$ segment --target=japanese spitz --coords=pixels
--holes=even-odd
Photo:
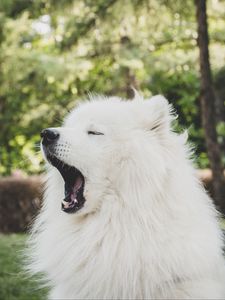
[[[222,235],[217,222],[217,213],[211,201],[199,181],[189,158],[190,154],[184,135],[179,135],[171,130],[171,122],[174,116],[166,99],[161,96],[155,96],[149,100],[144,100],[137,93],[133,101],[124,101],[115,97],[94,97],[88,101],[82,103],[68,115],[62,127],[44,129],[41,134],[42,138],[41,147],[49,166],[43,207],[33,227],[29,244],[30,270],[34,273],[42,273],[50,288],[49,299],[212,299],[225,298],[225,283],[224,264],[222,252]]]

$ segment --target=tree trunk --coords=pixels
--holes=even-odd
[[[137,89],[138,90],[139,88],[137,80],[135,76],[131,70],[130,68],[126,68],[125,72],[126,74],[126,95],[127,99],[133,99],[135,95],[134,90],[135,89]]]
[[[224,197],[225,187],[225,183],[223,174],[222,157],[219,144],[217,140],[216,123],[215,94],[213,88],[212,78],[209,60],[209,51],[208,47],[209,43],[207,21],[206,4],[206,0],[195,0],[196,8],[196,12],[198,31],[198,44],[200,56],[200,71],[201,79],[200,77],[201,89],[200,100],[202,119],[202,123],[205,134],[206,146],[209,159],[213,175],[213,189],[215,202],[222,212],[225,213],[225,201]]]

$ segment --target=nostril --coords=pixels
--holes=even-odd
[[[40,135],[42,139],[42,144],[45,145],[49,145],[56,141],[57,139],[58,141],[59,136],[59,132],[57,130],[53,129],[51,129],[47,128],[47,129],[42,130]]]

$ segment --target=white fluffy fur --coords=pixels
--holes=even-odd
[[[61,210],[61,201],[64,197],[64,182],[58,171],[49,165],[48,179],[43,208],[34,225],[31,237],[29,254],[31,258],[30,267],[33,273],[43,272],[51,290],[49,299],[207,299],[225,298],[225,284],[224,263],[222,253],[222,236],[218,225],[216,212],[212,203],[199,182],[189,159],[189,152],[185,139],[172,131],[169,126],[172,119],[171,108],[161,95],[145,101],[137,94],[133,101],[123,101],[117,98],[96,97],[78,106],[66,119],[63,127],[59,128],[60,135],[58,156],[67,164],[76,166],[85,176],[85,192],[86,202],[84,208],[74,214],[67,214]],[[93,136],[87,135],[88,130],[102,131],[105,135]]]

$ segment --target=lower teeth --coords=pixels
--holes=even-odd
[[[70,203],[63,200],[62,203],[64,206],[64,208],[69,208],[69,205]]]
[[[64,208],[68,208],[72,206],[73,204],[77,204],[79,202],[77,201],[79,200],[75,199],[69,202],[63,200],[62,203],[64,206]]]

